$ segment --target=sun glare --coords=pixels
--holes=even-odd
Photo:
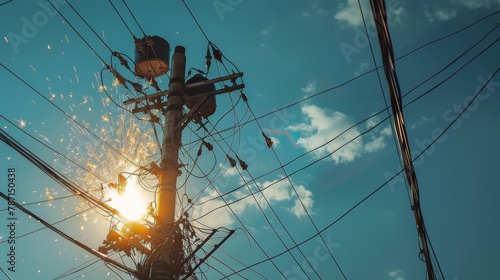
[[[123,193],[119,194],[116,190],[113,189],[109,191],[109,197],[111,201],[107,203],[112,207],[119,211],[124,217],[131,221],[139,220],[145,215],[148,204],[146,200],[143,196],[140,188],[137,184],[134,179],[130,178],[127,180],[127,184]]]

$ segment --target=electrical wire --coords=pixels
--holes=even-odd
[[[198,27],[208,42],[210,42],[210,40],[205,32],[196,18],[189,7],[185,1],[186,0],[181,0],[188,11]]]
[[[79,212],[60,220],[52,223],[50,224],[53,226],[78,216],[90,210],[93,210],[94,207],[91,207]],[[16,240],[20,239],[35,233],[42,230],[46,229],[48,227],[42,227],[37,229],[36,229],[27,233],[17,236],[16,235]],[[5,241],[0,241],[0,245],[1,244],[9,241],[7,240],[3,240]],[[28,204],[23,204],[23,206],[26,206],[30,204]]]
[[[474,102],[477,98],[498,73],[500,70],[498,67],[496,70],[481,87],[462,110],[442,131],[442,132],[433,139],[413,160],[413,162],[417,161],[429,149],[446,134],[446,133],[462,116]],[[371,192],[348,210],[317,233],[313,235],[301,242],[296,245],[301,246],[315,238],[318,234],[322,233],[337,223],[374,195],[388,184],[394,179],[404,172],[406,170],[403,168]],[[271,259],[265,259],[255,263],[237,271],[237,272],[241,272],[263,263],[269,261],[287,253],[285,251],[278,254],[272,256]],[[225,277],[228,278],[234,274],[229,275]],[[293,247],[288,249],[290,250],[294,249]]]
[[[223,129],[219,130],[220,133],[230,130],[232,130],[236,127],[241,127],[247,124],[274,114],[281,111],[285,110],[319,96],[342,87],[366,76],[382,68],[382,65],[373,69],[367,71],[357,76],[347,80],[341,83],[320,91],[314,94],[305,97],[292,103],[273,110],[266,113],[248,121],[240,124]],[[406,57],[431,45],[439,42],[459,33],[463,32],[473,26],[481,22],[490,17],[500,13],[500,10],[491,14],[485,16],[479,19],[473,23],[456,31],[452,33],[438,38],[422,45],[410,51],[395,59],[396,62]],[[402,96],[405,97],[408,93]],[[438,74],[436,74],[431,77],[433,77]],[[225,57],[226,60],[230,61]],[[410,90],[413,91],[414,89]]]
[[[116,13],[118,15],[122,22],[125,26],[129,32],[133,37],[135,39],[136,37],[135,36],[124,19],[123,18],[115,6],[112,2],[113,1],[109,0],[108,1],[111,5]]]
[[[39,204],[47,202],[51,203],[49,202],[60,200],[68,198],[76,197],[76,195],[72,194],[70,195],[69,195],[62,197],[53,198],[39,201],[28,203],[23,203],[23,206],[27,206],[32,205]],[[9,210],[7,209],[9,208],[3,208],[5,209],[0,209],[0,212]],[[0,243],[2,243],[1,240]]]
[[[123,265],[115,261],[96,251],[77,240],[68,235],[50,224],[40,217],[27,209],[13,200],[9,200],[9,197],[2,192],[0,192],[0,195],[3,199],[12,203],[15,207],[42,224],[56,233],[67,240],[93,255],[110,264],[139,278],[145,280],[149,278],[143,275],[138,272]]]
[[[140,29],[144,36],[146,36],[146,34],[141,26],[132,12],[125,0],[122,0],[123,3],[129,12],[139,28]]]
[[[379,86],[384,102],[385,106],[387,110],[386,111],[388,116],[391,114],[389,108],[385,94],[384,87],[383,89],[381,77],[379,72],[377,69],[376,73]],[[358,0],[358,5],[363,23],[365,35],[369,38],[368,34],[368,30],[363,10],[361,4],[360,0]],[[372,60],[376,69],[379,68],[376,61],[374,52],[372,44],[370,39],[368,39],[368,42]],[[409,191],[409,187],[407,181],[403,181],[406,187],[408,199],[411,204],[411,196]],[[396,148],[396,152],[398,156],[399,165],[402,167],[403,163],[401,159],[401,155],[398,149]],[[390,118],[389,120],[392,133],[395,134],[393,120]],[[397,146],[397,142],[396,138],[392,137],[394,143],[394,147],[398,147]]]
[[[466,26],[446,35],[439,38],[426,43],[399,57],[398,59],[401,59],[406,57],[430,45],[440,41],[446,39],[466,30],[488,18],[497,14],[500,13],[500,11],[496,11],[481,18]]]
[[[261,204],[256,198],[254,193],[250,187],[247,181],[241,172],[237,167],[232,167],[235,168],[244,184],[247,188],[250,194],[260,211],[263,215],[269,226],[284,247],[288,248],[284,241],[278,233],[263,209]],[[296,244],[295,240],[283,223],[267,198],[264,194],[260,189],[257,183],[253,178],[250,172],[247,169],[247,172],[251,178],[251,180],[257,189],[259,194],[263,197],[266,203],[278,221],[294,244]],[[299,251],[310,267],[315,273],[320,280],[321,278],[310,262],[306,257],[302,250],[298,248]],[[310,279],[307,273],[302,266],[291,252],[289,254],[308,279]],[[235,155],[236,153],[232,150],[231,146],[226,143],[226,144]],[[219,148],[223,149],[221,145],[217,142],[216,142],[219,146]]]
[[[99,258],[95,257],[95,258],[89,260],[71,269],[52,279],[53,280],[59,280],[64,278],[73,274],[75,274],[95,264],[101,261]],[[82,276],[77,276],[80,277]]]
[[[201,26],[199,26],[200,28],[201,30]],[[185,3],[184,0],[183,2]],[[187,5],[186,4],[186,6],[187,6]],[[127,8],[128,8],[128,7],[127,6]],[[188,9],[189,9],[189,8],[188,7]],[[195,18],[195,20],[196,20],[196,19]],[[141,28],[141,30],[142,30],[142,29]],[[203,30],[202,29],[202,31],[203,31]],[[207,37],[207,39],[208,39],[208,38]],[[387,107],[387,106],[386,105],[386,107]]]
[[[97,139],[127,161],[136,166],[140,166],[139,165],[126,157],[110,144],[104,141],[87,127],[83,125],[78,122],[73,118],[65,111],[45,96],[39,91],[30,84],[15,73],[7,67],[2,63],[0,61],[0,65],[12,75],[27,86],[33,91],[41,97],[55,108],[60,112],[64,114],[69,120],[75,124],[80,128],[86,131],[96,139]]]
[[[253,194],[254,193],[249,186],[248,182],[242,174],[238,167],[236,170],[240,176],[243,183],[247,188],[255,202],[257,206],[262,213],[265,219],[269,225],[284,247],[287,248],[287,246],[274,227],[262,208],[261,204]],[[260,195],[262,196],[272,212],[278,221],[294,244],[296,244],[295,240],[283,223],[272,206],[267,198],[263,192],[259,191]],[[298,248],[299,251],[308,264],[309,266],[319,279],[321,279],[321,277],[306,257],[302,250]],[[306,277],[310,279],[308,275],[302,267],[298,262],[294,255],[290,253],[290,255],[302,271]],[[251,174],[248,170],[246,170],[251,179],[256,189],[260,190],[259,186]],[[235,150],[224,140],[223,141],[229,148],[233,154],[237,154]],[[289,181],[290,185],[295,191],[298,200],[300,200],[300,197],[296,191],[290,179]],[[219,147],[224,150],[220,143],[216,142]],[[304,206],[304,211],[308,214],[306,209]],[[249,110],[253,114],[251,109],[248,105]],[[225,150],[224,152],[227,156],[228,153]],[[215,126],[213,129],[216,130]]]
[[[262,246],[251,233],[246,225],[245,225],[232,208],[222,196],[218,189],[214,186],[213,187],[214,191],[219,195],[224,203],[225,204],[236,219],[242,226],[254,242],[264,255],[268,256],[268,255]],[[284,274],[274,262],[275,261],[271,261],[271,262],[277,271],[284,277],[286,276]],[[200,169],[202,173],[204,173],[202,169]]]
[[[0,6],[2,6],[14,1],[15,0],[8,0],[0,4]]]
[[[79,197],[85,202],[92,206],[96,206],[103,211],[111,215],[115,215],[124,221],[127,221],[117,210],[102,202],[98,200],[86,191],[76,184],[67,178],[45,162],[21,144],[14,139],[9,135],[2,129],[0,129],[0,140],[8,145],[19,153],[38,168],[59,184],[71,192]]]
[[[111,48],[108,45],[96,32],[85,19],[74,7],[68,0],[65,0],[65,1],[70,7],[94,34],[106,47],[110,52],[113,52]],[[67,21],[62,15],[59,11],[58,11],[65,21],[67,22]],[[74,30],[79,36],[79,33],[74,29]],[[83,39],[81,35],[80,38],[82,38]],[[92,48],[93,52],[95,52]],[[88,46],[90,47],[89,43]],[[84,42],[86,42],[85,39]]]
[[[76,29],[71,23],[71,22],[66,19],[66,18],[60,11],[51,1],[52,0],[47,0],[48,2],[54,9],[63,19],[73,30],[92,51],[100,60],[104,65],[105,63],[105,61],[103,59],[88,42]]]
[[[465,63],[455,71],[447,77],[428,90],[406,103],[402,108],[405,108],[430,93],[435,91],[435,90],[453,77],[467,66],[481,55],[491,48],[500,38],[499,38],[485,48],[472,58]],[[348,131],[361,124],[379,115],[387,110],[387,107],[377,112],[353,125],[340,133],[334,138],[315,148],[310,150],[303,154],[293,159],[287,163],[282,166],[286,166],[297,160],[302,157],[320,148],[337,139]],[[276,171],[280,169],[280,166],[267,172],[255,178],[257,179],[261,178]],[[240,186],[234,189],[223,194],[223,195],[227,195],[236,191],[244,187],[244,185],[240,185]],[[255,117],[254,121],[260,119],[260,117]],[[318,160],[313,162],[319,162]],[[210,201],[209,199],[205,203]],[[217,199],[216,197],[212,199]],[[434,74],[433,76],[438,75]],[[385,118],[384,120],[389,119]],[[347,144],[351,142],[345,143]],[[438,71],[441,72],[442,70]]]
[[[2,115],[0,115],[0,117],[15,127],[20,131],[46,148],[52,151],[54,154],[63,158],[79,167],[81,169],[87,172],[103,182],[107,182],[106,181],[103,177],[101,177],[95,173],[97,172],[92,172],[86,167],[78,163],[69,157],[64,155],[65,154],[61,153],[48,145],[32,135],[18,127],[16,124]]]

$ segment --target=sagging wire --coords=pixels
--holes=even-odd
[[[285,231],[294,244],[296,244],[295,240],[291,234],[287,229],[267,198],[261,190],[258,184],[255,180],[252,175],[247,169],[248,168],[247,164],[238,157],[236,151],[225,141],[223,141],[233,154],[235,154],[240,164],[241,170],[246,170],[251,179],[254,185],[259,191],[260,195],[262,196],[274,215]],[[288,248],[284,241],[275,228],[272,224],[267,215],[263,209],[261,204],[255,196],[247,181],[239,169],[237,168],[236,170],[255,202],[255,203],[262,213],[265,219],[276,236],[280,241],[285,248]],[[229,156],[228,152],[224,151],[224,149],[219,142],[216,142],[219,147],[226,155],[231,167],[235,168],[238,165],[235,159]],[[298,248],[299,251],[307,262],[309,266],[319,279],[321,278],[317,271],[314,269],[312,264],[307,259],[305,255],[302,250]],[[305,276],[310,279],[306,272],[298,262],[296,258],[293,254],[289,254],[292,258],[301,269]],[[305,210],[307,214],[308,213],[306,208]]]
[[[41,223],[48,228],[55,232],[62,237],[81,248],[93,255],[108,263],[113,265],[118,268],[123,270],[132,275],[134,275],[140,279],[144,280],[149,279],[138,272],[107,257],[101,254],[89,247],[77,240],[73,238],[69,235],[56,228],[34,213],[25,208],[21,205],[16,202],[17,201],[12,201],[16,208],[20,210],[29,216],[30,216],[35,220]],[[9,197],[0,191],[0,196],[5,200],[9,201]]]

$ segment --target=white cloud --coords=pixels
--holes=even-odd
[[[302,185],[298,185],[292,182],[295,189],[294,191],[288,180],[275,180],[273,181],[267,181],[258,186],[264,190],[256,196],[260,206],[264,209],[269,206],[268,202],[273,206],[278,202],[293,201],[293,206],[286,209],[298,218],[304,218],[306,215],[306,211],[312,214],[312,208],[314,204],[313,193],[304,186]],[[300,198],[300,201],[295,192],[295,190]]]
[[[325,9],[320,8],[316,10],[316,14],[321,16],[326,15],[327,15],[331,12],[330,11]]]
[[[193,208],[193,213],[191,214],[193,218],[197,218],[202,216],[206,214],[208,214],[207,215],[196,221],[203,225],[216,228],[222,226],[228,226],[234,224],[234,219],[232,213],[228,207],[224,207],[225,203],[219,199],[213,199],[218,195],[213,189],[209,194],[199,199],[199,203],[202,205]],[[214,209],[218,209],[209,214],[208,213]]]
[[[261,182],[256,183],[258,187],[249,183],[248,185],[254,196],[252,196],[247,188],[239,190],[230,195],[225,197],[226,202],[218,198],[218,193],[214,190],[209,190],[208,194],[199,199],[196,207],[193,207],[193,212],[191,215],[194,219],[201,217],[198,221],[201,225],[213,227],[228,226],[232,226],[236,221],[231,209],[238,215],[243,215],[250,209],[258,209],[258,206],[264,210],[269,208],[270,204],[275,210],[284,209],[299,219],[306,217],[306,210],[309,214],[313,214],[312,210],[314,203],[312,191],[308,190],[304,185],[296,184],[289,180],[276,180]],[[236,201],[228,207],[225,203],[230,203]],[[290,182],[294,185],[295,191],[293,189]],[[244,184],[244,180],[241,180],[240,184]],[[301,200],[297,198],[296,191]],[[259,189],[263,191],[258,192]]]
[[[306,93],[307,94],[315,91],[316,89],[316,81],[308,81],[308,82],[305,87],[303,87],[301,88],[302,92]]]
[[[461,5],[465,7],[470,9],[485,8],[489,8],[491,7],[500,5],[500,0],[451,0],[450,2],[453,4]]]
[[[447,21],[452,19],[456,17],[460,8],[473,9],[477,9],[484,8],[488,9],[496,6],[500,6],[500,0],[449,0],[444,3],[440,3],[446,7],[441,6],[437,4],[429,5],[424,6],[424,14],[428,21],[431,22]]]
[[[422,116],[417,122],[413,123],[410,127],[411,129],[415,129],[417,127],[428,123],[432,123],[434,119],[435,118],[428,118],[424,116]]]
[[[303,12],[302,15],[303,17],[307,17],[308,18],[312,16],[313,15],[317,17],[320,16],[326,16],[330,15],[330,10],[324,7],[326,5],[321,5],[321,3],[315,3],[311,5],[311,6],[308,10]]]
[[[223,166],[220,162],[219,167],[220,168],[224,170],[222,174],[223,177],[227,177],[234,176],[239,174],[237,169],[236,167],[228,166]]]
[[[269,33],[271,30],[274,24],[272,24],[265,29],[261,30],[261,34],[264,36],[270,35],[269,34]]]
[[[429,22],[446,21],[456,17],[457,13],[457,8],[453,7],[448,8],[444,8],[436,4],[432,5],[426,5],[424,8],[424,14],[426,18],[427,18]]]
[[[345,24],[350,27],[363,26],[363,20],[358,1],[356,0],[347,0],[347,2],[339,4],[338,7],[337,13],[335,13],[334,18],[340,22]],[[406,14],[404,9],[400,2],[397,3],[397,5],[387,5],[387,13],[389,24],[393,22],[401,22],[402,18]],[[362,1],[361,4],[366,23],[372,25],[374,24],[373,19],[371,8],[368,1]]]
[[[278,180],[272,181],[267,181],[260,185],[260,189],[265,188],[265,190],[258,194],[258,199],[260,206],[266,207],[267,205],[264,198],[264,196],[271,205],[272,202],[279,201],[290,200],[291,198],[290,188],[287,181],[283,180],[278,182]]]
[[[339,21],[344,22],[351,26],[361,26],[363,23],[362,17],[360,12],[359,7],[357,0],[347,0],[347,3],[343,3],[339,4],[337,13],[334,15],[335,19]],[[370,11],[368,10],[367,10],[363,8],[363,11]]]
[[[404,276],[404,272],[401,270],[396,270],[392,271],[389,271],[388,273],[391,279],[396,280],[406,280],[406,278]]]
[[[346,115],[337,111],[332,112],[314,105],[305,105],[301,108],[305,118],[305,122],[289,126],[286,129],[298,132],[303,135],[297,141],[297,145],[307,150],[314,150],[314,156],[319,158],[331,153],[330,159],[338,163],[345,163],[350,162],[359,157],[364,153],[370,153],[384,148],[386,138],[391,135],[390,128],[385,128],[375,129],[367,136],[355,138],[361,134],[359,127],[355,127],[340,135],[343,132],[355,123]],[[368,128],[374,127],[375,123],[367,123]],[[364,144],[363,139],[368,137],[368,141]]]
[[[314,203],[312,191],[307,190],[304,186],[300,185],[296,187],[297,194],[299,195],[300,199],[296,199],[293,207],[289,208],[289,211],[295,215],[299,219],[304,217],[308,215],[307,214],[305,210],[306,209],[309,214],[313,214],[311,210]]]
[[[374,137],[371,140],[365,144],[364,149],[365,152],[370,153],[381,149],[385,147],[386,145],[385,140],[385,136],[381,135],[382,136]]]
[[[281,141],[277,138],[272,136],[268,136],[270,137],[272,142],[273,142],[273,145],[271,145],[275,148],[279,146],[280,142]]]

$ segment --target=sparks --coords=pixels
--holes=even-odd
[[[24,119],[21,119],[17,120],[19,124],[20,129],[21,128],[24,128],[26,125],[26,121],[22,120]]]

